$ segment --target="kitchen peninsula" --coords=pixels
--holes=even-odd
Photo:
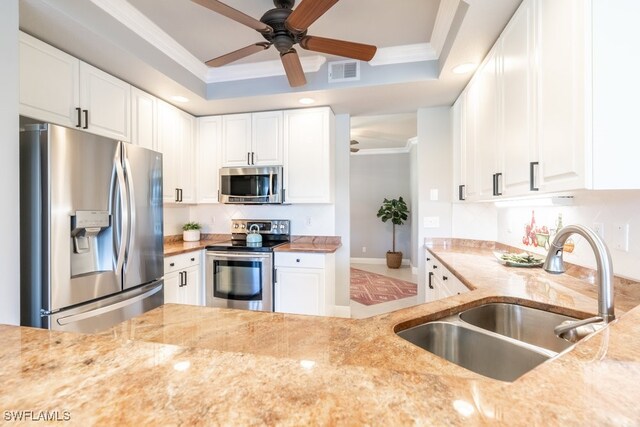
[[[460,247],[447,242],[431,246],[432,253],[474,291],[368,319],[356,320],[232,310],[168,304],[97,335],[83,335],[1,325],[0,380],[3,384],[0,402],[2,410],[69,411],[72,422],[80,424],[353,424],[444,424],[459,425],[503,422],[512,425],[633,425],[640,419],[640,411],[634,396],[640,376],[640,311],[638,290],[630,285],[616,296],[619,319],[600,332],[577,344],[572,350],[533,369],[513,383],[492,380],[460,368],[398,338],[393,330],[440,318],[459,309],[496,301],[513,302],[586,318],[597,306],[586,281],[568,276],[550,276],[540,270],[512,269],[498,265],[487,247]]]

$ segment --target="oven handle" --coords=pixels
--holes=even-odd
[[[272,252],[267,252],[259,254],[254,253],[252,254],[248,254],[232,252],[231,253],[227,252],[220,252],[208,251],[206,255],[207,257],[224,258],[269,258]]]

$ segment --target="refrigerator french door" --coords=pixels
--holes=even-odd
[[[85,332],[100,331],[163,303],[162,155],[156,152],[61,126],[39,123],[22,125],[20,139],[21,191],[21,324],[52,329]]]

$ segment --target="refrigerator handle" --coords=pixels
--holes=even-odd
[[[122,220],[121,233],[119,241],[119,246],[117,255],[116,268],[115,272],[117,276],[121,276],[125,258],[125,253],[127,242],[125,238],[129,229],[129,217],[127,200],[126,195],[126,187],[124,171],[120,161],[122,150],[123,150],[122,143],[119,145],[115,161],[116,174],[120,191],[119,190],[120,204],[120,213]]]
[[[128,254],[134,250],[135,246],[135,235],[134,231],[136,228],[135,198],[134,187],[131,177],[132,175],[131,166],[129,161],[124,143],[121,143],[123,148],[124,168],[124,174],[126,182],[129,199],[128,201],[127,208],[129,219],[128,237],[127,240],[125,256],[128,260]]]

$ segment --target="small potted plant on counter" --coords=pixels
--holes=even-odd
[[[200,241],[200,229],[202,228],[200,224],[196,222],[188,222],[182,226],[183,232],[183,241],[191,242],[192,241]]]
[[[385,198],[376,216],[386,223],[389,219],[392,222],[393,228],[392,251],[388,251],[386,254],[387,267],[396,269],[400,267],[402,260],[402,252],[396,252],[395,237],[396,225],[403,225],[408,217],[408,209],[406,204],[402,197],[398,199],[389,200]]]

